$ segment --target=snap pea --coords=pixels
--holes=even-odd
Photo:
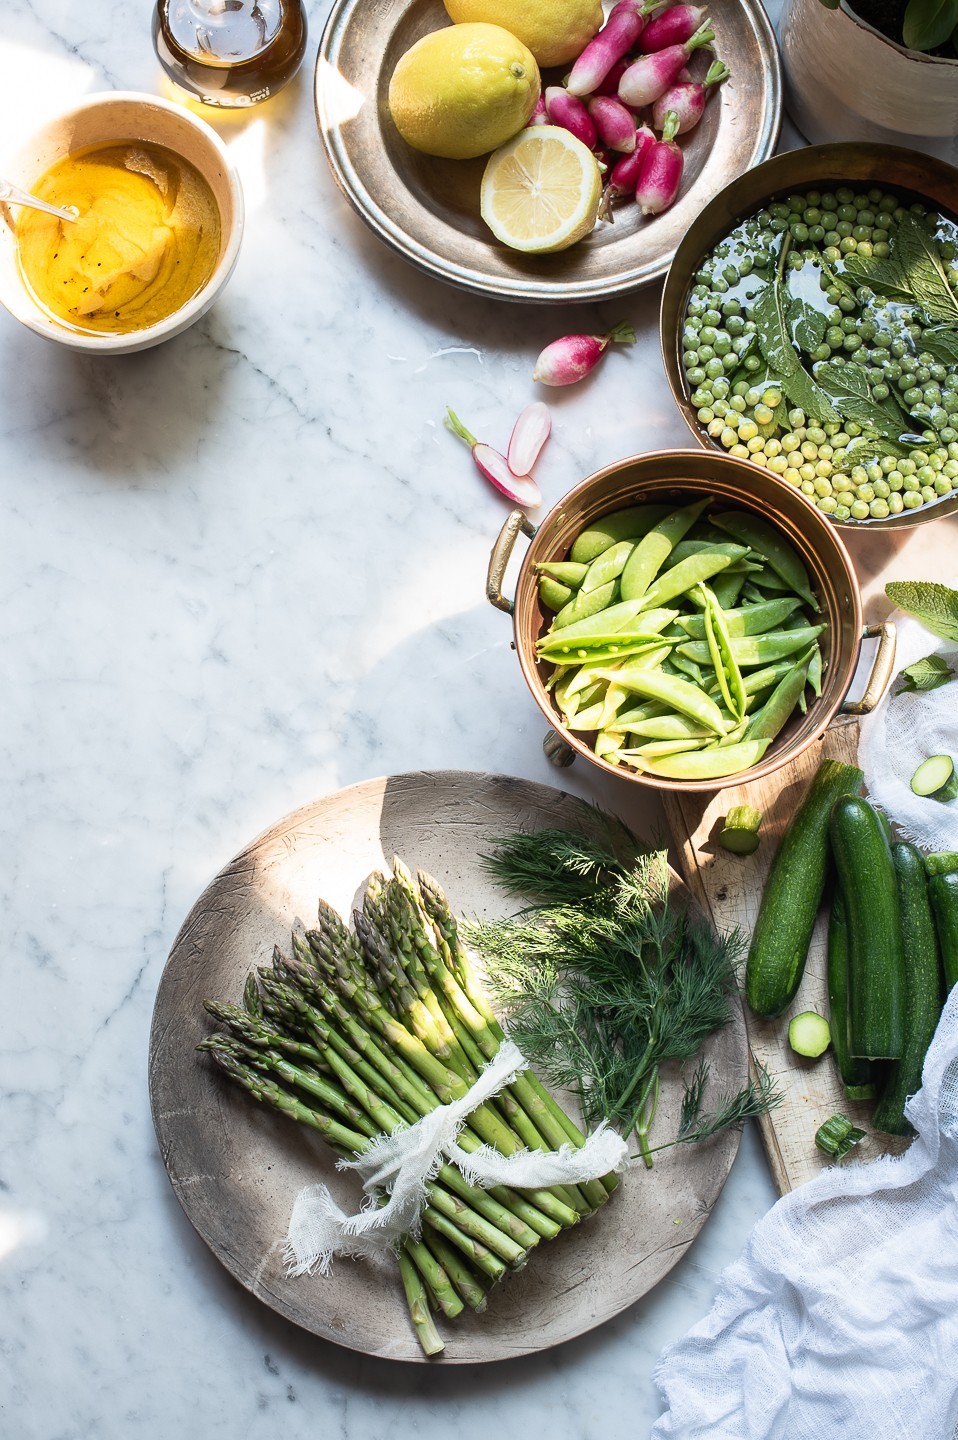
[[[801,603],[799,597],[784,597],[734,609],[723,609],[729,636],[738,637],[760,634],[774,629],[790,616]],[[692,639],[705,639],[705,615],[681,616],[678,622]]]
[[[766,739],[770,741],[775,739],[793,713],[806,685],[808,663],[811,657],[809,652],[783,677],[761,709],[751,717],[746,734],[747,738],[753,740]]]
[[[662,567],[663,573],[694,555],[707,551],[727,554],[731,561],[745,565],[747,553],[737,542],[725,540],[711,541],[696,539],[685,539],[675,546]]]
[[[814,609],[818,610],[819,606],[810,586],[808,574],[799,556],[776,529],[760,518],[747,512],[730,511],[713,517],[714,524],[763,556],[773,571]]]
[[[597,734],[594,749],[597,756],[615,764],[620,762],[622,751],[621,745],[617,738],[607,732],[601,731]]]
[[[586,574],[581,583],[581,590],[587,593],[604,585],[611,580],[616,580],[622,573],[628,559],[635,547],[635,542],[627,540],[615,544],[602,553],[588,566]]]
[[[628,732],[632,729],[633,725],[654,717],[673,713],[665,702],[654,700],[647,700],[630,710],[619,713],[613,728]]]
[[[540,599],[545,606],[554,612],[562,610],[566,604],[572,600],[574,593],[572,588],[546,575],[541,575],[539,581],[538,590]]]
[[[678,654],[674,649],[669,656],[669,664],[672,668],[672,672],[685,675],[697,685],[704,686],[705,678],[701,668],[693,661]]]
[[[629,697],[629,692],[613,680],[608,685],[604,699],[604,704],[599,727],[603,731],[610,727],[617,713]]]
[[[579,588],[589,569],[587,565],[570,562],[538,563],[537,568],[540,574],[548,577],[574,590]]]
[[[604,694],[603,698],[577,711],[574,716],[569,722],[570,728],[576,731],[598,731],[602,728],[601,723],[605,708]]]
[[[571,655],[585,660],[595,651],[612,647],[619,647],[620,651],[631,646],[661,643],[661,638],[654,631],[642,631],[617,632],[581,638],[567,643],[562,632],[539,646],[539,655],[541,659],[563,662]]]
[[[748,576],[748,571],[744,568],[739,572],[734,566],[731,566],[714,577],[713,589],[717,599],[726,611],[734,606],[742,591]]]
[[[764,690],[774,687],[793,667],[794,662],[790,659],[784,659],[743,675],[743,685],[747,696],[755,695]]]
[[[707,550],[686,559],[670,570],[663,573],[645,592],[645,602],[649,607],[663,605],[668,601],[693,590],[696,585],[723,570],[731,563],[730,556],[711,550]]]
[[[694,738],[669,740],[654,740],[642,745],[621,750],[623,757],[630,758],[655,758],[681,754],[701,749],[702,740]]]
[[[723,613],[712,592],[707,586],[701,584],[700,589],[705,599],[704,621],[706,632],[706,641],[720,691],[730,712],[740,721],[745,715],[745,695],[741,673]]]
[[[724,748],[736,744],[746,736],[748,725],[748,721],[745,717],[733,724],[731,729],[721,738],[713,742],[709,748],[719,747]]]
[[[612,601],[616,593],[618,582],[614,580],[588,593],[577,592],[572,600],[557,614],[553,623],[553,629],[563,628],[568,625],[593,616],[606,609]]]
[[[621,591],[623,599],[628,600],[644,597],[674,546],[681,541],[709,503],[707,498],[670,513],[650,530],[635,547],[621,576]],[[671,590],[671,595],[679,595],[687,586],[683,586],[679,589]]]
[[[730,640],[731,651],[740,667],[764,666],[808,647],[824,629],[824,625],[808,626],[790,631],[776,631],[754,636],[735,637]],[[707,642],[690,641],[678,647],[677,653],[700,664],[709,664],[711,657]]]
[[[760,761],[770,742],[745,740],[727,747],[699,750],[657,759],[646,756],[636,757],[634,764],[641,770],[654,775],[690,781],[722,778],[749,769]]]
[[[783,595],[793,593],[792,588],[770,567],[766,566],[753,574],[751,578],[758,590],[757,598],[768,599],[768,593]]]
[[[637,736],[663,740],[692,739],[712,739],[715,733],[686,716],[675,712],[668,712],[664,714],[633,721],[626,726],[622,717],[619,722],[622,728]]]
[[[820,698],[822,691],[823,658],[820,647],[817,642],[814,647],[808,668],[807,680],[815,696]]]
[[[570,551],[570,560],[579,563],[589,563],[615,542],[628,539],[638,540],[670,513],[670,507],[647,505],[619,510],[596,521],[578,535]]]
[[[625,627],[642,609],[642,601],[612,603],[600,611],[578,621],[568,621],[560,627],[568,632],[563,638],[569,641],[594,634],[609,633]],[[544,643],[550,639],[559,623],[558,615],[552,629],[540,643]],[[647,622],[643,622],[648,628]]]
[[[717,704],[697,686],[677,677],[667,675],[660,669],[648,669],[627,663],[607,678],[614,678],[617,683],[649,698],[666,701],[676,710],[701,723],[716,734],[725,734],[725,723]]]

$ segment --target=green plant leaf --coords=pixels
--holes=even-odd
[[[907,301],[913,298],[906,279],[899,267],[894,256],[890,256],[884,259],[873,257],[867,259],[853,253],[845,257],[844,266],[844,275],[860,285],[866,285],[890,298]]]
[[[924,52],[934,50],[945,43],[958,23],[958,0],[908,0],[903,21],[903,43],[908,48]]]
[[[799,359],[787,327],[781,288],[777,281],[766,285],[754,305],[752,312],[761,353],[770,366],[785,376],[793,374],[800,366]]]
[[[923,692],[932,691],[954,680],[954,672],[942,656],[935,654],[931,654],[903,668],[899,675],[900,687],[897,693],[917,691]]]
[[[833,423],[841,420],[841,416],[826,393],[804,369],[800,367],[790,375],[781,377],[779,382],[792,405],[802,409],[808,417],[823,423]]]
[[[944,325],[926,328],[922,336],[922,348],[926,350],[939,360],[949,365],[958,365],[958,329]]]
[[[822,343],[827,327],[827,320],[824,313],[800,298],[793,298],[788,306],[788,317],[794,342],[804,351],[810,352]]]
[[[958,324],[958,301],[951,289],[933,237],[917,217],[908,212],[896,226],[894,249],[898,264],[915,299],[933,320],[939,320],[948,325]]]
[[[919,620],[931,633],[958,643],[958,591],[939,583],[919,581],[903,581],[886,584],[885,591],[887,597],[896,605]]]
[[[847,363],[840,365],[833,362],[822,362],[815,368],[815,379],[831,400],[843,419],[852,421],[875,432],[879,436],[895,439],[901,431],[901,422],[871,398],[867,377],[861,366]]]

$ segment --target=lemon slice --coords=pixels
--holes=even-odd
[[[486,166],[481,187],[481,216],[500,242],[525,253],[550,253],[570,246],[594,229],[601,193],[601,174],[593,153],[579,140],[563,128],[545,125],[528,128],[492,154]]]

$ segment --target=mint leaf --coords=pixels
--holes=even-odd
[[[783,376],[780,383],[791,404],[803,410],[808,417],[823,423],[832,423],[840,421],[841,417],[828,396],[803,368],[798,367],[791,375]]]
[[[785,376],[793,374],[801,365],[786,325],[781,289],[777,281],[766,285],[752,308],[752,317],[755,323],[759,346],[763,357],[770,366]]]
[[[894,257],[884,259],[870,258],[866,259],[856,254],[849,254],[844,261],[844,275],[859,285],[866,285],[878,292],[896,300],[909,301],[913,298],[906,279],[899,268]]]
[[[903,668],[899,675],[901,683],[898,693],[918,691],[923,692],[932,691],[954,680],[954,673],[943,656],[932,654]]]
[[[887,597],[896,605],[919,620],[931,633],[958,643],[958,591],[939,583],[918,581],[903,581],[886,584],[885,591]]]
[[[844,419],[853,421],[883,437],[896,438],[901,430],[901,424],[871,398],[867,377],[862,367],[853,363],[839,364],[824,361],[815,368],[815,378]]]
[[[958,323],[958,301],[951,289],[934,238],[917,217],[908,212],[896,226],[894,251],[898,264],[916,300],[931,318],[952,325]]]
[[[951,365],[958,365],[958,330],[949,326],[942,325],[928,328],[923,333],[921,343],[923,348],[933,355],[936,359]]]
[[[825,314],[801,298],[793,298],[788,306],[788,318],[795,344],[805,351],[809,353],[822,343],[827,327],[827,320]]]

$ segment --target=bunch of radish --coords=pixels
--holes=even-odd
[[[634,199],[644,215],[657,215],[676,200],[684,169],[684,155],[675,138],[694,129],[703,115],[710,90],[728,77],[728,67],[716,59],[701,82],[692,79],[686,67],[697,50],[715,40],[703,7],[684,3],[663,6],[666,0],[618,0],[602,29],[581,53],[563,85],[547,86],[530,124],[548,123],[564,127],[595,152],[606,167],[607,177],[599,214],[611,220],[613,202]]]

